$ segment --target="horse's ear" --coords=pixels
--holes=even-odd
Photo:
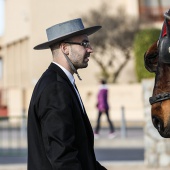
[[[150,72],[156,72],[158,63],[158,57],[159,53],[158,52],[157,41],[145,52],[144,56],[144,60],[145,68]]]

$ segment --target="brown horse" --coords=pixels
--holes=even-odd
[[[156,73],[155,74],[155,82],[152,97],[150,97],[152,120],[153,124],[158,131],[161,136],[166,138],[170,138],[170,10],[164,14],[165,19],[163,25],[161,33],[158,41],[155,42],[146,52],[144,56],[145,66],[148,71]]]

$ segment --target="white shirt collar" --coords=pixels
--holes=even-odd
[[[75,80],[74,81],[74,77],[69,71],[59,64],[53,61],[52,63],[56,64],[58,66],[62,69],[69,79],[72,84],[74,84]]]
[[[83,112],[85,113],[84,107],[79,93],[75,87],[74,83],[75,81],[73,75],[67,70],[62,66],[57,63],[53,61],[53,63],[60,67],[62,69],[69,79],[71,83],[72,83],[75,90],[79,99]]]

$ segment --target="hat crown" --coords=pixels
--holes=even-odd
[[[61,23],[57,24],[46,29],[46,32],[48,41],[44,43],[38,45],[34,47],[35,50],[39,50],[46,49],[50,48],[51,45],[55,43],[58,43],[62,41],[72,37],[81,35],[86,34],[88,36],[94,33],[100,29],[102,27],[100,26],[94,26],[86,28],[85,28],[81,19],[82,18],[78,18],[76,19],[75,19]]]
[[[72,20],[57,24],[47,29],[46,30],[48,41],[54,40],[55,39],[66,35],[72,33],[79,31],[84,29],[84,26],[81,19],[80,18]]]

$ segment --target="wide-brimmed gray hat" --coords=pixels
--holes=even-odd
[[[81,35],[83,34],[90,35],[94,33],[100,29],[102,27],[100,26],[96,26],[85,28],[84,27],[84,26],[81,19],[79,18],[77,19],[75,19],[61,23],[55,25],[47,29],[46,30],[48,41],[44,43],[38,45],[33,48],[36,50],[48,49],[50,46],[51,45],[55,43],[60,42],[66,39],[70,38],[74,36]]]

